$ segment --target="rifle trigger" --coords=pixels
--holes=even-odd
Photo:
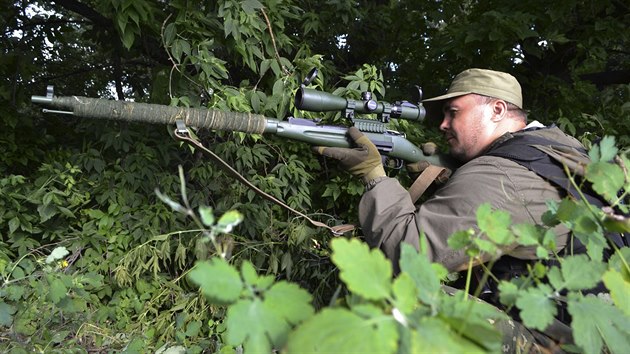
[[[404,166],[404,162],[402,159],[387,157],[389,156],[382,156],[382,161],[383,165],[389,168],[399,170],[403,168]]]
[[[176,125],[176,132],[179,134],[185,135],[189,134],[188,129],[183,120],[177,120],[175,121]]]

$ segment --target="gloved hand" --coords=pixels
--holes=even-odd
[[[361,178],[364,184],[366,184],[375,179],[381,177],[386,176],[382,163],[381,156],[376,147],[359,129],[355,127],[348,128],[348,134],[351,140],[357,146],[354,148],[343,148],[315,146],[311,150],[321,155],[335,159],[340,161],[341,167],[352,174]]]
[[[412,180],[416,180],[420,175],[430,164],[429,162],[425,161],[420,161],[412,163],[406,164],[406,168],[408,173]],[[422,144],[421,148],[425,156],[430,156],[435,154],[438,152],[437,145],[432,142],[427,142],[429,143]],[[440,174],[436,180],[439,183],[445,183],[451,175],[451,170],[447,169]]]

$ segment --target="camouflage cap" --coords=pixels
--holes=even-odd
[[[457,75],[452,82],[446,94],[432,98],[423,100],[423,104],[426,102],[437,102],[473,93],[500,99],[513,104],[522,109],[522,97],[521,86],[515,77],[509,74],[502,72],[484,69],[473,68],[465,70]],[[439,108],[434,104],[429,104],[427,108],[427,117],[431,119],[430,115],[441,114],[441,104]]]

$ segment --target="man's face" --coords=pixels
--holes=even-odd
[[[444,118],[440,126],[451,148],[451,154],[461,161],[466,162],[479,155],[492,141],[490,138],[494,126],[491,121],[492,111],[490,105],[480,103],[481,101],[477,96],[471,94],[460,96],[446,101],[443,107]]]

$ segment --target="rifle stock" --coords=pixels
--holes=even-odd
[[[230,112],[201,108],[190,108],[92,98],[76,96],[59,97],[49,96],[32,96],[31,101],[57,110],[44,109],[44,112],[69,114],[85,118],[106,119],[157,124],[174,124],[178,120],[182,120],[188,126],[204,129],[261,134],[273,134],[286,138],[320,146],[341,147],[350,147],[345,127],[320,125],[312,120],[300,118],[289,118],[288,122],[251,113]],[[448,156],[440,154],[426,155],[421,150],[399,133],[387,130],[380,132],[375,132],[368,129],[361,129],[377,147],[383,156],[407,162],[427,161],[432,164],[449,168],[454,170],[458,164]]]

